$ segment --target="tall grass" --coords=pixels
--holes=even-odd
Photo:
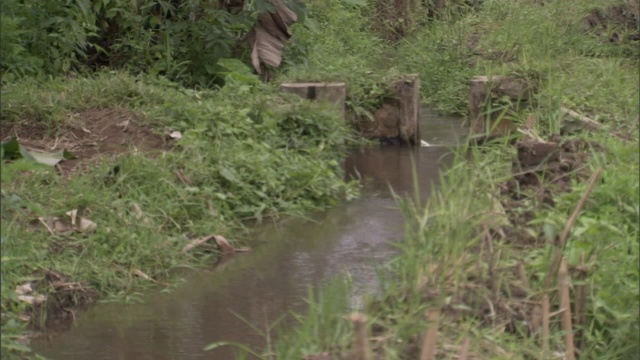
[[[608,359],[637,358],[639,349],[635,340],[640,335],[638,249],[640,209],[638,138],[638,114],[640,110],[637,82],[638,76],[638,45],[628,42],[612,43],[607,37],[586,28],[583,18],[594,10],[627,4],[618,0],[596,1],[520,1],[490,0],[485,2],[474,11],[446,17],[419,25],[410,36],[400,41],[388,66],[401,72],[421,74],[423,99],[430,105],[448,113],[466,113],[469,79],[476,75],[509,75],[526,79],[537,85],[538,90],[530,106],[515,115],[518,122],[530,116],[537,120],[535,130],[545,138],[559,132],[566,119],[559,109],[566,106],[605,124],[605,131],[594,133],[576,133],[572,137],[601,144],[606,150],[592,152],[585,171],[603,168],[602,177],[577,221],[563,252],[572,268],[587,266],[586,280],[575,279],[574,285],[587,285],[587,321],[581,329],[585,345],[580,354],[583,359]],[[533,301],[543,290],[542,280],[549,268],[553,248],[544,242],[562,229],[586,187],[572,173],[571,191],[554,194],[554,206],[539,206],[533,200],[520,210],[533,215],[519,230],[537,240],[536,244],[522,244],[509,233],[503,241],[493,241],[489,259],[482,229],[509,224],[501,207],[497,205],[500,184],[511,177],[511,162],[515,153],[506,140],[478,148],[458,149],[454,165],[445,175],[426,206],[409,199],[400,199],[406,222],[405,239],[398,245],[403,253],[391,261],[392,275],[381,279],[384,289],[383,300],[370,302],[365,311],[371,320],[375,350],[384,359],[417,359],[422,335],[428,326],[424,314],[426,309],[443,307],[463,315],[449,318],[439,327],[438,348],[453,357],[465,339],[470,339],[470,351],[481,358],[540,358],[541,344],[530,336],[524,323],[505,331],[499,319],[477,315],[491,300],[493,286],[501,287],[514,280],[508,270],[520,263],[524,265],[531,281]],[[349,354],[349,344],[342,339],[316,348],[308,345],[305,352],[295,342],[279,348],[290,359],[315,352],[328,351],[337,356]],[[553,349],[562,349],[563,340],[559,325],[553,325],[550,342]],[[613,23],[608,30],[629,33],[638,30]],[[301,322],[315,321],[320,304]],[[308,331],[306,324],[299,338],[309,338],[319,330]],[[629,140],[622,141],[610,133],[625,134]],[[591,257],[591,262],[582,264],[580,259]],[[509,300],[509,293],[500,295]],[[322,35],[314,35],[322,42]]]

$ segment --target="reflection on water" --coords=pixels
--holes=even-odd
[[[264,346],[265,336],[253,330],[252,326],[262,329],[289,311],[304,311],[308,286],[316,286],[337,275],[349,273],[354,283],[353,305],[357,305],[362,294],[375,292],[377,286],[375,270],[393,255],[395,249],[389,244],[402,238],[403,222],[389,187],[399,194],[411,194],[413,187],[412,167],[414,163],[422,199],[426,198],[433,183],[438,180],[438,168],[450,160],[445,147],[422,148],[386,147],[354,151],[344,164],[347,176],[363,180],[363,196],[359,199],[316,214],[309,219],[292,219],[256,228],[256,245],[252,253],[235,256],[221,269],[191,275],[187,282],[170,293],[156,293],[145,296],[143,304],[100,304],[85,313],[70,331],[46,340],[35,341],[33,345],[38,352],[51,359],[95,359],[99,360],[132,359],[235,359],[233,348],[225,347],[209,352],[202,351],[207,344],[218,341],[238,342],[260,348]],[[429,112],[423,112],[422,137],[432,144],[453,145],[465,133],[458,119],[438,117]]]

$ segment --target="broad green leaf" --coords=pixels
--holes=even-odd
[[[258,78],[258,77],[253,74],[244,74],[233,72],[226,74],[225,80],[241,84],[257,84],[260,82]]]
[[[218,60],[218,65],[219,65],[227,69],[232,73],[245,74],[252,74],[251,68],[238,59],[228,58],[222,58]]]
[[[12,159],[19,157],[20,157],[20,145],[16,139],[11,139],[11,140],[4,142],[1,143],[3,159],[5,158]]]
[[[32,151],[28,151],[29,154],[36,162],[51,166],[54,166],[64,159],[71,159],[75,158],[74,156],[65,150],[62,150],[55,153],[40,152],[31,150]]]
[[[17,159],[21,157],[25,159],[33,161],[50,166],[54,166],[61,161],[67,159],[77,159],[74,155],[66,150],[61,150],[54,153],[50,153],[28,149],[19,143],[16,139],[1,143],[2,151],[2,159]]]

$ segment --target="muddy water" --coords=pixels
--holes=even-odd
[[[413,191],[412,164],[416,164],[422,198],[426,197],[438,177],[438,171],[450,161],[447,148],[455,144],[465,133],[458,118],[437,117],[433,112],[423,109],[421,127],[422,138],[432,145],[445,145],[419,148],[387,147],[354,151],[345,162],[346,176],[362,179],[363,196],[359,199],[313,215],[310,219],[292,219],[256,228],[254,252],[226,258],[218,268],[191,275],[185,283],[167,292],[154,293],[139,297],[140,302],[132,304],[101,303],[82,315],[69,332],[33,342],[34,349],[48,358],[57,360],[88,359],[104,360],[235,359],[235,351],[228,346],[204,353],[203,348],[212,342],[223,341],[239,342],[260,349],[265,345],[265,336],[252,328],[262,330],[289,311],[305,311],[304,299],[310,286],[317,286],[337,275],[349,273],[355,288],[351,298],[353,307],[358,307],[363,294],[376,292],[376,270],[395,253],[391,243],[402,238],[403,220],[388,188],[408,196]]]

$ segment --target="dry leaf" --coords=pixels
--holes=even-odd
[[[240,248],[235,248],[231,245],[227,239],[220,235],[210,235],[193,240],[182,249],[181,253],[185,253],[196,247],[200,246],[208,242],[209,240],[214,239],[217,245],[223,254],[230,254],[238,252],[248,252],[252,250],[246,247]]]
[[[275,7],[276,13],[267,12],[261,13],[258,17],[258,22],[249,34],[248,37],[249,44],[252,50],[251,55],[252,64],[256,70],[258,74],[262,73],[260,63],[268,64],[275,67],[279,67],[282,57],[282,51],[284,47],[284,43],[288,41],[292,35],[290,31],[289,26],[297,21],[297,15],[291,10],[280,0],[274,0],[271,4]]]
[[[183,254],[198,246],[199,246],[205,243],[211,239],[215,237],[215,235],[209,235],[204,237],[196,239],[192,241],[184,247],[181,251]]]
[[[140,270],[136,269],[133,272],[135,275],[150,281],[154,282],[156,281],[149,276]]]
[[[72,226],[68,223],[61,219],[56,218],[54,221],[54,230],[57,232],[69,232],[73,230]]]
[[[73,229],[70,224],[68,224],[62,220],[56,217],[47,216],[45,217],[39,217],[38,219],[52,235],[59,233],[72,231]]]
[[[223,236],[219,235],[214,235],[214,238],[217,244],[223,253],[226,254],[234,253],[236,251],[235,250]]]
[[[45,301],[47,297],[43,295],[37,295],[33,296],[29,295],[20,295],[19,297],[18,295],[18,300],[25,302],[32,305],[35,304],[39,304]]]
[[[143,215],[143,213],[140,207],[137,203],[133,203],[131,206],[131,208],[135,215],[135,218],[138,220],[142,219]]]
[[[83,217],[81,217],[80,220],[79,227],[78,225],[78,230],[83,233],[90,233],[94,232],[97,228],[97,224],[94,222]]]
[[[66,216],[67,215],[71,217],[71,225],[74,226],[76,225],[77,211],[77,209],[76,209],[66,212]]]
[[[78,223],[77,210],[71,210],[66,213],[71,219],[71,223],[65,220],[55,217],[50,216],[40,217],[38,219],[53,236],[57,233],[62,233],[74,231],[85,233],[90,233],[95,231],[97,227],[96,223],[81,216]]]
[[[15,290],[15,293],[18,295],[23,295],[31,293],[33,290],[31,283],[25,283],[25,284],[17,286]]]

